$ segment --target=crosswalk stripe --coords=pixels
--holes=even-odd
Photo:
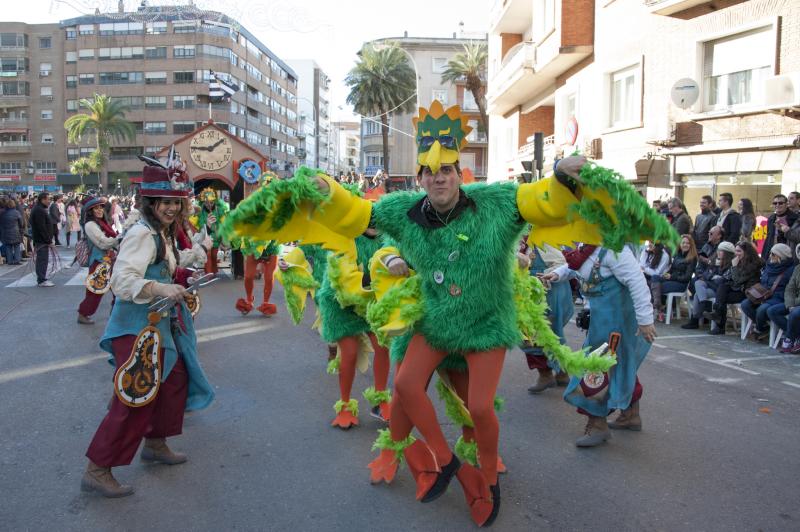
[[[5,286],[8,288],[32,287],[37,285],[36,279],[36,273],[30,273]]]
[[[70,280],[65,283],[65,285],[72,285],[81,286],[85,285],[85,282],[88,275],[88,267],[81,267],[78,271]]]

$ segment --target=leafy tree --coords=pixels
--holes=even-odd
[[[457,54],[449,61],[448,65],[441,78],[442,83],[455,83],[464,80],[466,84],[466,89],[470,91],[479,109],[481,125],[481,129],[486,132],[488,137],[489,122],[486,110],[485,94],[486,90],[486,76],[488,56],[488,50],[486,42],[478,41],[464,45],[464,51]]]
[[[79,175],[81,182],[81,187],[83,187],[85,177],[98,170],[96,156],[95,158],[89,157],[82,157],[73,161],[70,165],[70,172],[73,174]]]
[[[356,112],[365,116],[379,116],[381,123],[383,158],[384,167],[388,174],[390,159],[388,141],[389,115],[394,112],[410,112],[414,110],[414,97],[416,90],[416,72],[409,63],[407,54],[395,43],[389,44],[365,45],[361,51],[355,65],[346,76],[345,83],[351,88],[346,101],[353,106]]]
[[[119,101],[114,101],[107,95],[95,94],[92,99],[80,99],[80,105],[89,113],[78,114],[67,119],[64,124],[68,134],[68,142],[78,144],[86,134],[95,136],[96,152],[92,155],[98,163],[97,167],[101,172],[100,183],[103,191],[108,191],[108,170],[106,164],[112,140],[134,140],[136,132],[133,124],[125,119],[125,114],[129,109]]]

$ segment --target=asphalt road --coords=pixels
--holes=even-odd
[[[7,530],[328,530],[465,530],[474,529],[457,482],[434,504],[416,503],[411,475],[403,467],[393,485],[370,486],[366,465],[374,455],[370,449],[380,423],[367,415],[367,403],[362,399],[361,427],[345,432],[329,427],[338,390],[337,379],[325,373],[327,349],[311,327],[312,311],[298,328],[292,325],[284,309],[280,285],[273,293],[280,314],[268,319],[255,314],[243,318],[233,307],[242,283],[228,280],[207,288],[198,321],[200,357],[218,396],[207,410],[187,415],[183,435],[170,441],[173,447],[188,454],[191,461],[181,466],[145,466],[136,459],[131,466],[114,470],[120,481],[136,486],[135,496],[112,501],[79,492],[79,482],[86,463],[84,453],[110,399],[112,370],[97,346],[110,306],[105,298],[94,326],[76,325],[76,307],[83,295],[77,268],[57,272],[54,289],[27,286],[28,267],[0,267],[0,485],[0,528]],[[618,433],[602,448],[582,450],[572,444],[582,431],[584,419],[563,402],[557,389],[535,397],[525,391],[534,379],[518,349],[509,352],[499,392],[507,400],[501,418],[501,454],[510,471],[501,480],[503,506],[495,530],[800,530],[800,443],[800,357],[783,355],[732,335],[720,338],[659,324],[659,337],[639,376],[646,390],[641,409],[645,429],[640,433]],[[358,375],[353,391],[359,393],[371,383],[367,376]],[[448,423],[445,431],[454,443],[459,433]],[[582,337],[571,326],[572,345],[577,347]]]

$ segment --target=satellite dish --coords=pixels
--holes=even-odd
[[[690,78],[684,78],[677,81],[673,86],[670,93],[672,103],[682,109],[686,109],[693,105],[699,99],[699,87],[696,81]]]

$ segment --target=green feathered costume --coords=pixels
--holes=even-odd
[[[217,228],[224,219],[229,210],[228,206],[222,199],[218,198],[214,200],[214,209],[210,212],[207,210],[203,201],[200,205],[200,211],[198,215],[198,229],[201,230],[206,226],[207,220],[210,214],[213,214],[216,218],[217,222],[216,223],[217,227],[212,227],[209,236],[212,240],[214,248],[218,248],[223,241],[221,233]]]

